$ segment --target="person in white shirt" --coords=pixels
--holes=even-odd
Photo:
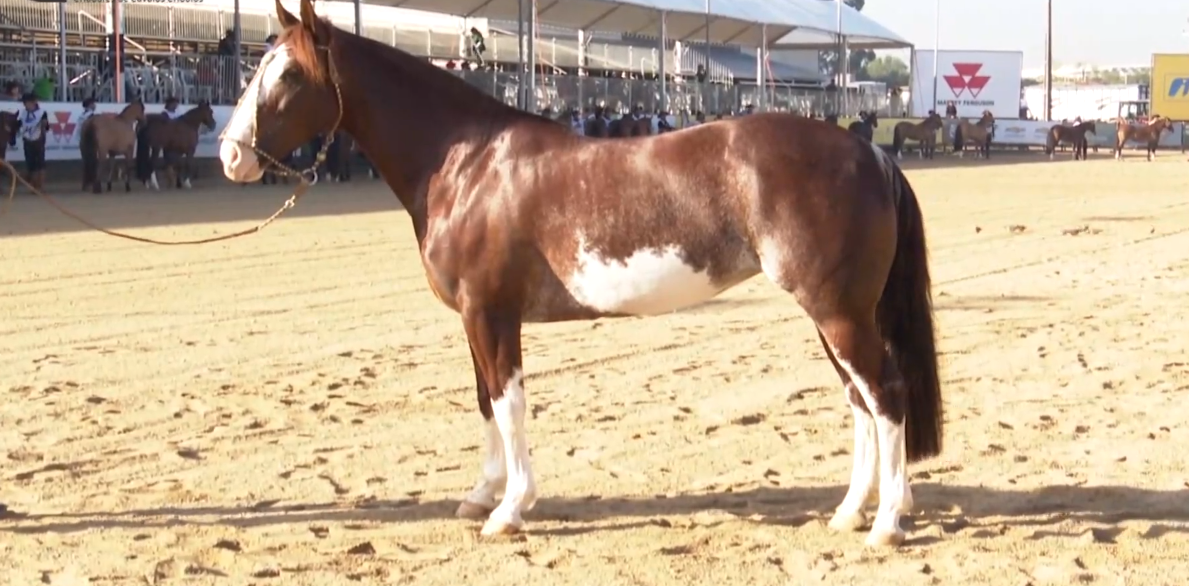
[[[265,40],[266,49],[266,53],[272,51],[275,45],[278,35],[274,34],[270,34]]]
[[[577,108],[571,110],[570,126],[573,132],[580,136],[585,136],[585,121],[581,119],[580,113]]]
[[[20,132],[23,140],[23,149],[26,166],[26,178],[32,187],[40,191],[44,186],[45,166],[45,142],[49,127],[48,114],[41,108],[35,94],[29,93],[24,95],[22,101],[25,108],[18,113],[21,126]]]
[[[84,122],[95,114],[96,106],[96,100],[93,98],[86,98],[82,103],[83,110],[78,119],[78,127],[81,127],[83,122]]]
[[[177,111],[179,103],[175,97],[170,97],[166,99],[164,109],[162,113],[168,120],[176,120],[180,115]]]

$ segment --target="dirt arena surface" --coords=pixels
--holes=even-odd
[[[925,212],[931,247],[948,418],[945,455],[910,467],[918,512],[906,524],[911,540],[899,551],[868,550],[861,534],[835,534],[824,526],[849,481],[853,432],[841,388],[806,317],[791,299],[759,276],[698,309],[662,317],[527,326],[525,336],[529,431],[541,499],[520,538],[480,539],[478,522],[453,519],[454,507],[478,477],[483,436],[461,321],[435,301],[425,284],[408,218],[382,184],[320,185],[287,217],[254,237],[199,247],[152,247],[82,230],[40,201],[24,197],[0,221],[0,394],[0,500],[15,511],[0,520],[0,584],[310,584],[572,585],[963,584],[1182,584],[1189,573],[1189,357],[1189,165],[1179,153],[1156,161],[1059,163],[1010,155],[988,163],[905,163]],[[96,222],[157,238],[194,238],[249,227],[275,209],[288,193],[251,185],[178,193],[64,197],[64,203]]]

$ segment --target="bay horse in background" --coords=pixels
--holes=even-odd
[[[162,114],[154,114],[146,117],[146,121],[138,131],[136,154],[138,179],[155,190],[161,189],[156,176],[158,154],[163,156],[167,179],[172,175],[172,182],[176,188],[192,188],[191,163],[199,142],[201,126],[213,131],[216,125],[212,107],[208,101],[203,100],[173,120]]]
[[[522,332],[524,324],[663,314],[700,304],[760,273],[788,293],[812,319],[856,423],[850,488],[829,524],[839,531],[866,527],[866,503],[879,500],[867,542],[872,545],[899,545],[906,538],[899,519],[914,507],[905,465],[941,453],[943,416],[925,231],[919,202],[901,169],[880,149],[819,122],[783,113],[762,113],[633,141],[589,140],[535,114],[518,111],[417,56],[337,28],[317,16],[311,0],[301,0],[300,20],[277,3],[276,10],[283,31],[257,70],[221,136],[220,157],[226,177],[240,183],[258,180],[266,167],[316,134],[345,130],[359,141],[409,215],[430,290],[441,303],[461,316],[476,377],[477,406],[486,424],[485,454],[479,480],[457,509],[459,517],[486,518],[483,535],[519,532],[538,495],[525,426],[528,407],[524,386]]]
[[[864,138],[869,142],[873,142],[874,138],[874,129],[878,127],[878,116],[877,112],[873,112],[859,111],[859,120],[849,123],[848,130]]]
[[[903,148],[906,140],[911,139],[919,143],[918,152],[921,158],[933,159],[935,155],[939,129],[943,127],[943,118],[934,111],[920,123],[915,123],[908,121],[903,121],[896,124],[893,129],[893,155],[898,159],[902,159]]]
[[[83,165],[82,190],[90,187],[95,195],[103,192],[100,176],[101,169],[106,163],[107,173],[106,187],[108,192],[112,191],[113,176],[117,170],[114,160],[115,156],[122,156],[124,163],[122,170],[126,192],[130,192],[133,169],[138,126],[143,127],[146,119],[144,102],[138,98],[120,110],[119,114],[103,113],[96,113],[83,122],[80,132],[80,154]]]
[[[1091,121],[1082,121],[1069,126],[1062,124],[1058,124],[1051,127],[1046,136],[1045,152],[1049,155],[1050,161],[1054,158],[1057,147],[1062,144],[1071,145],[1073,152],[1073,160],[1087,160],[1088,142],[1085,136],[1087,132],[1095,134],[1095,123]]]
[[[7,111],[0,111],[0,160],[6,159],[8,147],[15,147],[21,126],[20,120],[17,114]]]
[[[976,146],[976,157],[990,159],[990,149],[994,136],[994,116],[989,110],[985,110],[977,122],[971,124],[966,118],[958,118],[953,143],[954,150],[958,153],[960,157],[964,157],[965,148],[969,143]]]
[[[1172,120],[1158,115],[1153,115],[1146,125],[1130,125],[1123,117],[1116,120],[1117,127],[1116,132],[1115,157],[1118,160],[1124,160],[1123,151],[1126,142],[1134,141],[1144,145],[1148,162],[1152,161],[1155,153],[1159,146],[1159,141],[1163,132],[1172,132]]]

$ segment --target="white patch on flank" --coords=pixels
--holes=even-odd
[[[777,239],[770,237],[765,237],[760,241],[759,251],[760,265],[763,272],[768,279],[779,286],[783,287],[786,285],[782,282],[785,256],[783,248]]]
[[[867,381],[863,380],[851,364],[841,358],[835,350],[839,365],[849,376],[872,414],[874,420],[876,447],[878,456],[879,500],[877,512],[868,540],[869,544],[876,545],[902,541],[905,536],[899,522],[901,515],[911,512],[913,501],[906,473],[906,442],[904,422],[894,422],[878,413],[877,404]],[[853,476],[851,490],[856,490]],[[859,454],[856,449],[856,463]],[[847,499],[851,496],[848,490]]]
[[[493,510],[497,506],[496,495],[504,490],[507,477],[507,466],[504,454],[503,442],[499,429],[494,420],[485,421],[486,445],[480,479],[465,500],[489,510]]]
[[[285,44],[273,49],[266,59],[267,66],[257,72],[241,97],[224,131],[220,146],[220,156],[227,179],[239,182],[249,182],[257,180],[263,175],[263,170],[254,151],[248,148],[254,136],[257,104],[262,97],[266,97],[280,83],[281,77],[293,61],[291,49]]]
[[[574,298],[583,306],[605,313],[635,315],[658,315],[701,303],[716,296],[722,291],[705,272],[696,271],[682,260],[683,252],[680,246],[672,245],[661,248],[646,248],[638,250],[622,262],[603,259],[595,252],[588,250],[584,238],[580,236],[577,254],[577,266],[566,282],[566,287]]]
[[[504,498],[492,513],[483,530],[483,534],[502,533],[507,528],[518,528],[523,525],[522,512],[532,508],[536,500],[536,487],[532,471],[524,421],[526,412],[526,399],[523,387],[523,376],[520,368],[515,368],[506,384],[501,398],[492,402],[495,423],[500,435],[507,462],[507,476]]]

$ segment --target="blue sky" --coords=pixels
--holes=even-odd
[[[1079,63],[1087,63],[1106,67],[1149,64],[1153,53],[1189,53],[1189,37],[1182,34],[1189,26],[1189,0],[1054,0],[1054,61],[1058,66]],[[1038,68],[1044,66],[1045,0],[941,0],[941,49],[1023,50],[1025,68]],[[913,43],[918,49],[933,49],[936,0],[867,0],[863,12]]]

